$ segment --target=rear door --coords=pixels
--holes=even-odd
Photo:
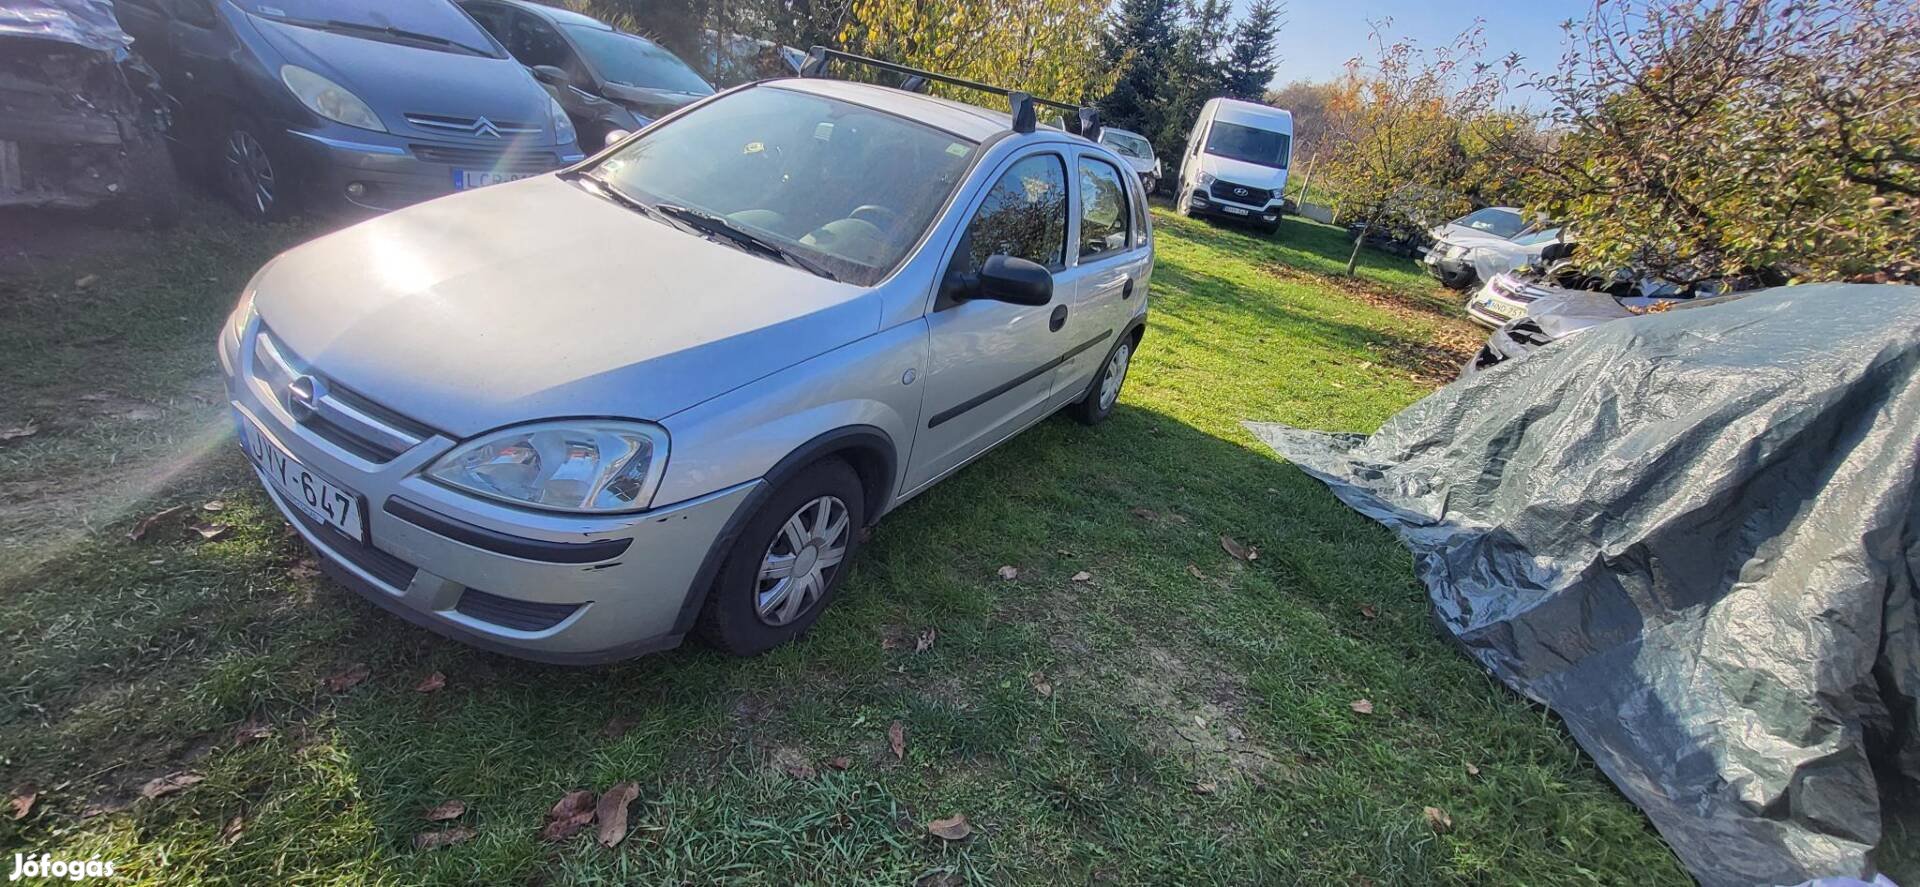
[[[1072,281],[1074,290],[1070,350],[1056,374],[1057,401],[1068,402],[1085,389],[1094,371],[1102,365],[1115,337],[1138,307],[1151,261],[1137,179],[1094,150],[1074,152],[1076,218]]]
[[[990,179],[994,184],[973,203],[968,224],[954,246],[946,265],[948,279],[978,271],[990,255],[1003,254],[1037,262],[1056,272],[1054,300],[1046,306],[1017,305],[987,300],[954,301],[943,291],[928,316],[929,358],[926,370],[921,423],[909,461],[907,490],[920,488],[1043,415],[1048,406],[1074,290],[1058,278],[1067,271],[1068,154],[1063,146],[1043,146],[1004,161]]]

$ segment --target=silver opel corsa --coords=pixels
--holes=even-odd
[[[864,527],[1017,432],[1062,409],[1091,424],[1110,415],[1145,327],[1154,241],[1139,181],[1084,114],[1077,134],[1035,125],[1034,99],[1010,92],[1012,113],[998,113],[910,90],[821,78],[824,60],[867,61],[816,50],[807,76],[738,87],[682,109],[568,170],[437,199],[327,235],[277,256],[252,278],[217,343],[241,442],[267,491],[337,580],[411,622],[477,646],[540,661],[585,665],[670,648],[695,631],[732,654],[755,655],[805,632],[835,595]]]

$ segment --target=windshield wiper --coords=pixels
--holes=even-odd
[[[661,203],[651,207],[652,211],[674,218],[705,233],[726,239],[741,247],[776,259],[829,280],[839,281],[834,274],[816,262],[760,236],[720,216],[683,206]]]
[[[440,36],[392,27],[340,20],[327,20],[323,22],[306,22],[295,19],[288,19],[293,23],[319,27],[324,29],[383,34],[391,37],[455,49],[472,54],[487,57],[493,57],[490,52]]]

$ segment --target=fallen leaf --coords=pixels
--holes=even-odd
[[[1208,577],[1194,564],[1187,565],[1187,572],[1194,578],[1204,580]]]
[[[1020,571],[1015,567],[1010,565],[1006,565],[999,568],[998,574],[1001,579],[1011,581],[1017,579]]]
[[[966,882],[963,876],[950,869],[944,869],[923,874],[913,882],[914,887],[964,887]]]
[[[1364,605],[1360,608],[1361,615],[1365,618],[1371,620],[1377,618],[1378,614],[1377,608],[1370,604]]]
[[[935,628],[929,627],[918,636],[915,643],[915,653],[925,653],[933,647],[938,636],[938,632]]]
[[[213,541],[225,536],[232,529],[228,525],[213,523],[194,523],[189,528],[198,534],[203,541]]]
[[[457,826],[448,829],[422,832],[415,835],[413,839],[413,845],[416,850],[430,850],[462,843],[475,836],[478,832],[471,827]]]
[[[140,790],[140,794],[143,798],[152,799],[176,793],[197,784],[205,779],[203,775],[189,771],[181,771],[153,779],[144,784]]]
[[[1229,536],[1223,534],[1220,539],[1221,547],[1235,559],[1242,561],[1251,561],[1257,559],[1259,551],[1255,547],[1243,545]]]
[[[905,735],[903,722],[895,719],[890,725],[888,729],[889,746],[897,759],[904,759]]]
[[[1155,520],[1158,516],[1155,511],[1142,507],[1135,507],[1129,512],[1136,517],[1145,520]]]
[[[1423,814],[1428,825],[1437,833],[1445,833],[1451,830],[1453,822],[1449,814],[1437,807],[1428,806],[1423,808]]]
[[[1188,519],[1184,516],[1177,513],[1169,513],[1168,519],[1177,523],[1184,524],[1188,523]]]
[[[419,693],[433,693],[445,687],[446,679],[443,673],[435,671],[422,680],[414,689]]]
[[[774,751],[770,761],[795,779],[810,780],[815,777],[816,771],[802,751],[791,747],[780,747]]]
[[[593,821],[595,814],[595,793],[588,790],[578,790],[567,794],[551,808],[540,836],[543,841],[554,842],[563,840],[573,835]]]
[[[216,499],[202,504],[201,509],[206,512],[217,513],[224,511],[227,506],[224,500]]]
[[[181,513],[187,506],[177,505],[150,515],[138,521],[128,533],[127,538],[131,541],[137,542],[143,540],[156,525]]]
[[[324,684],[329,691],[335,693],[342,693],[361,683],[370,676],[370,669],[365,663],[354,663],[341,672],[329,676],[324,679]]]
[[[95,274],[87,274],[74,281],[74,287],[83,289],[89,287],[98,281],[98,276]]]
[[[881,644],[883,651],[888,652],[892,652],[897,651],[904,646],[904,642],[900,638],[889,636],[882,639]]]
[[[233,748],[239,748],[252,742],[268,738],[272,735],[273,731],[271,724],[250,720],[241,724],[235,731],[233,741]]]
[[[466,810],[466,805],[463,800],[451,799],[427,809],[423,814],[423,818],[428,821],[443,821],[456,819],[463,815]]]
[[[844,771],[850,768],[851,764],[851,759],[846,756],[836,756],[828,762],[829,766],[838,771]]]
[[[602,737],[610,739],[618,739],[622,737],[630,730],[632,723],[629,719],[623,716],[616,716],[609,719],[599,732]]]
[[[1043,673],[1034,673],[1030,678],[1030,682],[1037,693],[1044,698],[1051,698],[1053,691],[1053,686]]]
[[[82,811],[80,815],[82,819],[88,819],[103,815],[122,812],[130,806],[130,801],[122,799],[105,801],[89,804]]]
[[[1470,762],[1465,765],[1466,773],[1471,777],[1478,777],[1480,774],[1480,770],[1477,766]]]
[[[639,788],[636,782],[627,781],[616,784],[601,796],[595,811],[599,824],[596,839],[601,846],[611,848],[622,842],[627,835],[628,806],[639,795]]]
[[[21,820],[30,814],[38,796],[38,789],[33,783],[26,783],[17,787],[9,802],[10,819]]]
[[[1372,714],[1374,710],[1373,703],[1369,700],[1363,698],[1354,701],[1350,703],[1350,708],[1355,712],[1361,714]]]
[[[964,840],[972,834],[972,830],[964,815],[957,814],[951,818],[935,820],[928,824],[927,829],[929,833],[946,841],[957,841]]]
[[[25,438],[37,434],[39,430],[37,424],[31,422],[23,425],[6,427],[0,427],[0,441],[8,441]]]
[[[288,574],[291,578],[302,580],[317,577],[320,573],[318,562],[310,558],[303,558],[295,562],[288,570]]]
[[[237,814],[230,818],[220,832],[220,842],[224,845],[230,845],[234,843],[241,837],[246,821],[243,815]]]
[[[1227,740],[1231,742],[1240,742],[1245,739],[1245,735],[1244,731],[1233,725],[1228,725],[1224,731]]]
[[[1207,795],[1213,795],[1218,789],[1217,783],[1210,781],[1198,781],[1193,786],[1193,790],[1196,794]]]
[[[1071,581],[1076,582],[1086,582],[1092,579],[1092,574],[1087,571],[1081,571],[1076,573],[1071,577]]]

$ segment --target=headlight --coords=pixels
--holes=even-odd
[[[507,429],[460,445],[433,464],[426,475],[435,481],[483,496],[517,504],[568,512],[620,512],[647,508],[665,466],[669,441],[664,429],[650,424],[609,420],[571,420],[536,424]]]
[[[1216,177],[1210,173],[1202,172],[1197,177],[1198,184],[1203,187],[1209,186],[1216,181]]]
[[[549,95],[549,110],[550,120],[557,143],[562,145],[576,142],[577,135],[573,124],[558,101]]]
[[[1470,251],[1470,247],[1463,245],[1451,245],[1446,252],[1446,257],[1450,259],[1456,259],[1464,257]]]
[[[322,117],[345,125],[376,131],[387,130],[368,105],[343,87],[312,71],[293,65],[285,65],[281,70],[282,80],[290,91],[310,110]]]

